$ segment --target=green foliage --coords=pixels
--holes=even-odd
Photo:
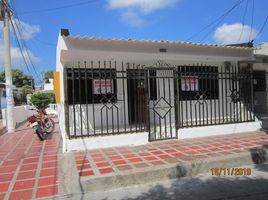
[[[33,79],[31,76],[24,74],[24,72],[19,69],[12,69],[12,75],[13,85],[19,88],[26,85],[31,86],[32,82],[32,78]],[[2,71],[0,74],[0,82],[5,82],[5,71]]]
[[[53,101],[53,94],[49,93],[45,93],[40,92],[33,94],[30,98],[30,103],[38,109],[44,109],[48,107]]]
[[[22,87],[21,88],[21,92],[24,94],[32,94],[32,92],[33,92],[31,87],[27,85],[26,85]]]
[[[43,80],[46,81],[49,79],[53,79],[53,72],[54,74],[53,70],[49,70],[47,71],[42,73],[43,75]]]

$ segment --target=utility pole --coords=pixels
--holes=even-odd
[[[14,132],[15,128],[14,119],[14,103],[13,92],[12,75],[11,64],[10,43],[10,34],[9,23],[10,11],[8,6],[9,4],[8,0],[2,0],[1,5],[2,9],[3,21],[3,25],[4,43],[5,63],[4,61],[5,71],[6,91],[6,107],[7,105],[6,112],[7,116],[6,120],[7,130],[9,133]]]

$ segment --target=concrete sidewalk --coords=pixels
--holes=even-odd
[[[252,132],[192,139],[163,141],[150,143],[146,145],[136,146],[123,146],[119,147],[98,149],[87,151],[79,151],[70,153],[65,155],[69,162],[75,162],[76,167],[72,168],[69,166],[67,171],[63,166],[61,171],[65,172],[65,187],[62,193],[73,193],[91,191],[105,190],[132,185],[180,177],[190,176],[194,176],[200,173],[205,173],[210,172],[211,168],[239,167],[240,166],[261,163],[268,159],[268,134],[263,131]]]
[[[58,192],[58,154],[59,150],[60,136],[57,125],[55,131],[50,135],[48,139],[44,141],[40,141],[32,129],[24,124],[13,133],[6,133],[0,137],[0,200],[34,199],[56,195]]]

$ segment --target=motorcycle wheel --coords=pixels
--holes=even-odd
[[[44,124],[45,132],[49,134],[53,132],[55,128],[55,123],[52,119],[48,118],[48,119],[45,125]]]
[[[36,131],[37,135],[41,141],[45,140],[46,138],[46,132],[45,132],[40,128],[42,127],[38,127]]]

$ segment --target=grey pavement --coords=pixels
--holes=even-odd
[[[224,199],[233,200],[231,199],[240,200],[268,200],[268,163],[260,165],[242,166],[244,167],[252,167],[252,176],[224,176],[216,177],[211,175],[211,173],[202,174],[194,177],[189,177],[174,179],[158,182],[127,187],[106,191],[94,192],[90,192],[83,194],[75,194],[58,197],[56,199],[71,199],[114,200],[165,200],[163,199],[180,200],[226,200]]]

